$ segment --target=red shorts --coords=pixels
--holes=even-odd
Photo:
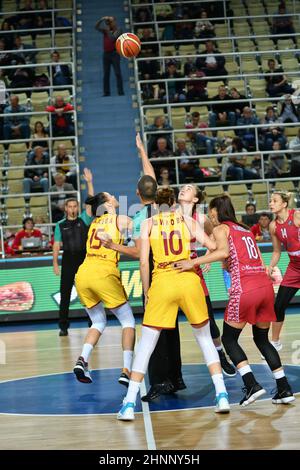
[[[199,276],[202,288],[203,288],[204,294],[206,296],[210,295],[203,275],[202,269],[200,267],[196,267],[195,270],[197,275]]]
[[[290,262],[288,266],[285,274],[281,283],[282,286],[298,288],[299,290],[300,286],[300,262],[296,263]]]
[[[276,317],[274,309],[274,293],[273,286],[270,284],[248,292],[242,293],[230,293],[229,301],[226,308],[224,320],[226,321],[241,322],[246,322],[253,325],[259,322],[269,322],[276,321]]]

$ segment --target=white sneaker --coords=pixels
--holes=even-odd
[[[280,339],[279,341],[270,341],[270,342],[278,352],[281,350],[282,350],[283,346],[281,342],[280,343]],[[261,357],[261,359],[265,360],[265,358],[262,354]]]
[[[135,419],[134,412],[135,403],[131,402],[125,402],[125,400],[124,398],[123,404],[117,416],[118,421],[119,420],[128,421],[132,421]]]
[[[224,393],[221,393],[216,396],[216,400],[215,413],[223,413],[221,414],[229,413],[230,411],[230,407],[228,399],[228,395],[226,392],[222,392]]]

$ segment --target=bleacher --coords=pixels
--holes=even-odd
[[[140,111],[140,123],[146,145],[154,134],[150,127],[156,116],[163,115],[173,130],[159,131],[159,137],[170,136],[172,151],[176,149],[176,138],[184,138],[187,142],[187,148],[191,148],[192,143],[187,135],[185,125],[194,111],[200,112],[201,120],[208,123],[212,105],[218,103],[211,100],[218,92],[219,85],[225,84],[228,91],[234,86],[246,99],[260,123],[252,126],[255,133],[254,145],[247,150],[247,167],[250,168],[254,156],[259,155],[261,160],[261,174],[252,179],[239,181],[230,179],[230,175],[225,179],[221,178],[223,163],[232,155],[216,146],[214,153],[208,155],[205,147],[190,159],[199,158],[201,168],[205,170],[204,182],[198,184],[206,189],[208,202],[211,197],[226,191],[231,195],[237,212],[244,212],[246,202],[255,202],[258,210],[268,210],[268,202],[272,191],[279,188],[294,192],[293,206],[300,205],[299,188],[299,177],[291,178],[290,169],[293,154],[298,152],[288,147],[291,140],[298,136],[299,122],[285,122],[280,124],[287,142],[286,148],[277,151],[264,148],[260,140],[262,128],[272,128],[275,124],[260,124],[267,107],[271,106],[276,111],[280,111],[283,100],[282,96],[270,96],[266,89],[266,77],[277,76],[268,70],[268,59],[274,59],[294,91],[293,99],[299,116],[299,102],[296,95],[299,91],[300,81],[300,3],[289,0],[285,2],[286,10],[282,17],[292,18],[294,32],[287,35],[277,34],[273,22],[279,16],[278,7],[281,2],[272,0],[254,1],[246,0],[242,1],[232,0],[224,2],[205,2],[204,7],[208,13],[207,18],[214,27],[214,37],[196,37],[195,34],[184,39],[180,35],[181,28],[192,29],[199,20],[203,1],[167,2],[166,12],[161,13],[162,4],[156,2],[131,0],[130,7],[132,30],[141,38],[142,46],[141,55],[134,61]],[[214,40],[217,49],[226,60],[225,67],[228,75],[201,78],[206,82],[207,99],[200,101],[181,101],[169,99],[168,84],[180,82],[184,92],[191,78],[183,75],[186,62],[193,64],[200,57],[205,57],[203,51],[206,40]],[[217,138],[220,143],[230,141],[244,126],[221,125],[205,129],[207,136]],[[151,159],[154,165],[173,164],[172,171],[173,186],[177,187],[182,183],[192,181],[192,178],[180,179],[179,161],[183,158],[170,156]],[[271,152],[275,155],[284,153],[284,162],[279,179],[268,176],[268,159]],[[170,60],[176,61],[178,71],[183,78],[162,78]],[[158,66],[158,73],[150,79],[142,77],[142,68],[146,59],[148,64],[148,71]],[[157,92],[150,95],[152,87],[167,90],[164,97]],[[150,38],[143,42],[143,29],[151,29]],[[147,49],[151,51],[151,45],[159,54],[142,53]],[[227,103],[239,103],[233,100]]]
[[[45,9],[39,10],[39,2],[32,2],[33,10],[26,10],[26,1],[4,0],[1,2],[0,21],[0,39],[6,46],[0,57],[0,127],[0,226],[15,230],[20,227],[24,216],[39,217],[40,225],[49,228],[49,237],[51,237],[53,224],[51,208],[51,193],[42,191],[38,186],[29,194],[24,194],[23,185],[25,166],[29,150],[34,148],[36,140],[48,147],[49,163],[43,166],[48,175],[49,189],[54,183],[51,175],[53,167],[49,162],[55,154],[59,144],[64,144],[68,154],[74,156],[76,161],[77,187],[75,191],[80,199],[76,106],[75,85],[76,75],[75,48],[76,2],[72,0],[48,0]],[[25,112],[16,115],[29,117],[30,138],[22,138],[20,134],[13,139],[5,140],[3,130],[8,115],[4,113],[12,95],[18,96],[20,105],[25,108]],[[74,107],[74,111],[68,111],[75,135],[61,135],[55,134],[50,113],[45,107],[53,104],[59,96]],[[68,66],[70,73],[70,78],[60,85],[55,80],[56,67]],[[34,125],[39,120],[47,130],[47,138],[33,139]],[[16,75],[25,75],[29,69],[34,76],[29,85],[20,81],[20,86],[16,86]],[[23,44],[22,51],[13,47],[16,36],[20,36]],[[56,50],[59,54],[59,61],[54,64],[51,55]],[[56,165],[58,173],[63,165]],[[21,54],[25,54],[25,59],[20,60]],[[26,170],[33,167],[26,165]],[[28,57],[32,52],[32,60]]]

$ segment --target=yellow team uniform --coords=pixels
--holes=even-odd
[[[117,225],[117,214],[104,214],[93,221],[89,229],[86,248],[86,257],[83,263],[80,267],[75,278],[75,285],[82,304],[88,308],[92,308],[99,303],[103,302],[107,308],[115,308],[127,302],[127,296],[120,278],[120,272],[118,268],[119,253],[115,251],[102,246],[100,238],[101,234],[108,234],[114,243],[121,244],[123,239]]]
[[[198,276],[194,271],[182,272],[182,273],[175,270],[172,265],[175,261],[190,259],[190,246],[191,236],[182,216],[176,213],[162,212],[152,217],[152,228],[149,236],[154,262],[154,267],[152,281],[148,294],[148,302],[146,306],[143,322],[145,326],[159,327],[169,329],[175,328],[178,308],[182,309],[190,323],[195,325],[203,322],[208,319],[208,312],[204,292]]]

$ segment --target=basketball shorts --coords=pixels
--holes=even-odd
[[[274,291],[271,283],[256,289],[243,293],[230,291],[230,297],[225,312],[224,321],[242,322],[246,322],[253,325],[259,322],[269,322],[276,321],[276,317],[274,309]]]
[[[281,286],[290,287],[292,287],[300,289],[300,263],[298,262],[299,263],[290,262],[288,265],[287,269],[281,283]]]
[[[94,260],[85,260],[78,270],[75,279],[75,284],[77,292],[82,304],[90,309],[102,301],[107,308],[115,308],[127,302],[127,296],[124,288],[121,282],[120,272],[116,266],[108,263],[93,259]]]
[[[208,313],[205,296],[198,275],[194,272],[190,271],[181,273],[177,272],[169,271],[168,272],[154,273],[151,286],[148,292],[148,302],[146,306],[143,321],[143,325],[151,327],[155,327],[169,329],[175,328],[176,320],[179,307],[184,312],[190,324],[195,325],[205,322],[208,318]]]

